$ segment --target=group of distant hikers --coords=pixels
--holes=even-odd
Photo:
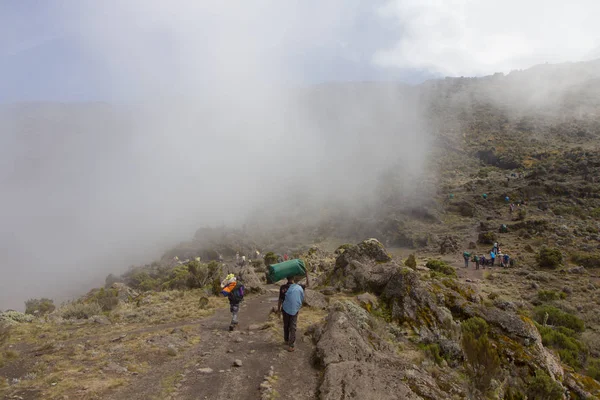
[[[465,264],[465,268],[468,268],[470,261],[475,263],[475,269],[479,270],[480,266],[484,269],[486,265],[492,267],[496,265],[496,259],[500,260],[499,261],[499,266],[507,268],[510,264],[511,260],[509,255],[502,252],[501,248],[496,241],[489,253],[489,258],[486,258],[486,254],[478,255],[473,255],[467,251],[463,252],[463,256]]]
[[[309,285],[308,273],[306,270],[306,285],[300,285],[299,282],[305,276],[293,276],[287,277],[287,282],[280,286],[278,301],[276,312],[283,320],[284,342],[288,346],[287,350],[291,352],[295,351],[296,332],[298,315],[304,301],[304,291]],[[244,300],[245,289],[244,285],[238,281],[235,275],[230,272],[221,283],[221,294],[227,297],[229,301],[232,318],[229,327],[229,331],[233,331],[237,327],[240,308],[240,303]],[[287,261],[289,258],[286,253],[283,258]]]

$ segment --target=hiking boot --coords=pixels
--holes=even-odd
[[[290,352],[294,352],[295,350],[296,349],[292,346],[288,347],[287,351]]]
[[[230,325],[229,328],[229,330],[230,332],[234,330],[235,326],[234,328],[234,325]]]

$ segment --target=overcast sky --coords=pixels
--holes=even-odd
[[[155,1],[123,0],[93,1],[22,0],[0,2],[0,102],[28,100],[83,100],[134,101],[158,90],[180,96],[188,91],[190,70],[194,71],[197,85],[212,83],[216,69],[239,68],[220,64],[218,56],[231,51],[239,52],[238,64],[247,62],[246,51],[272,62],[263,62],[253,76],[261,74],[272,83],[299,84],[330,81],[396,80],[414,83],[436,76],[482,75],[519,69],[546,62],[577,61],[600,57],[600,25],[596,20],[600,12],[600,2],[593,0],[558,1],[554,0],[478,0],[302,0],[288,1],[260,0],[222,4],[217,1]],[[230,29],[232,23],[243,27],[241,35],[233,36]],[[195,52],[192,64],[189,56],[181,57],[180,52]],[[139,80],[134,78],[136,70],[140,70]],[[244,49],[244,41],[254,48]]]

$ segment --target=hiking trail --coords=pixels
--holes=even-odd
[[[133,378],[130,383],[109,393],[109,397],[116,400],[177,399],[220,399],[224,398],[251,399],[272,398],[265,388],[271,385],[278,399],[315,399],[318,386],[318,371],[312,367],[311,361],[313,346],[300,329],[297,333],[296,352],[289,353],[283,342],[281,320],[269,316],[270,309],[277,304],[277,287],[269,285],[266,294],[248,296],[241,305],[238,328],[232,332],[227,331],[231,317],[229,308],[218,309],[213,316],[200,320],[197,326],[200,336],[200,342],[180,354],[172,360],[158,366],[154,366],[147,373]],[[241,366],[233,366],[236,360],[241,361]],[[303,319],[301,309],[299,319]]]

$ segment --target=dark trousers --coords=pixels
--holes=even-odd
[[[290,347],[294,347],[296,336],[296,332],[298,313],[295,315],[291,315],[282,310],[283,321],[284,327],[284,340],[288,343]]]

